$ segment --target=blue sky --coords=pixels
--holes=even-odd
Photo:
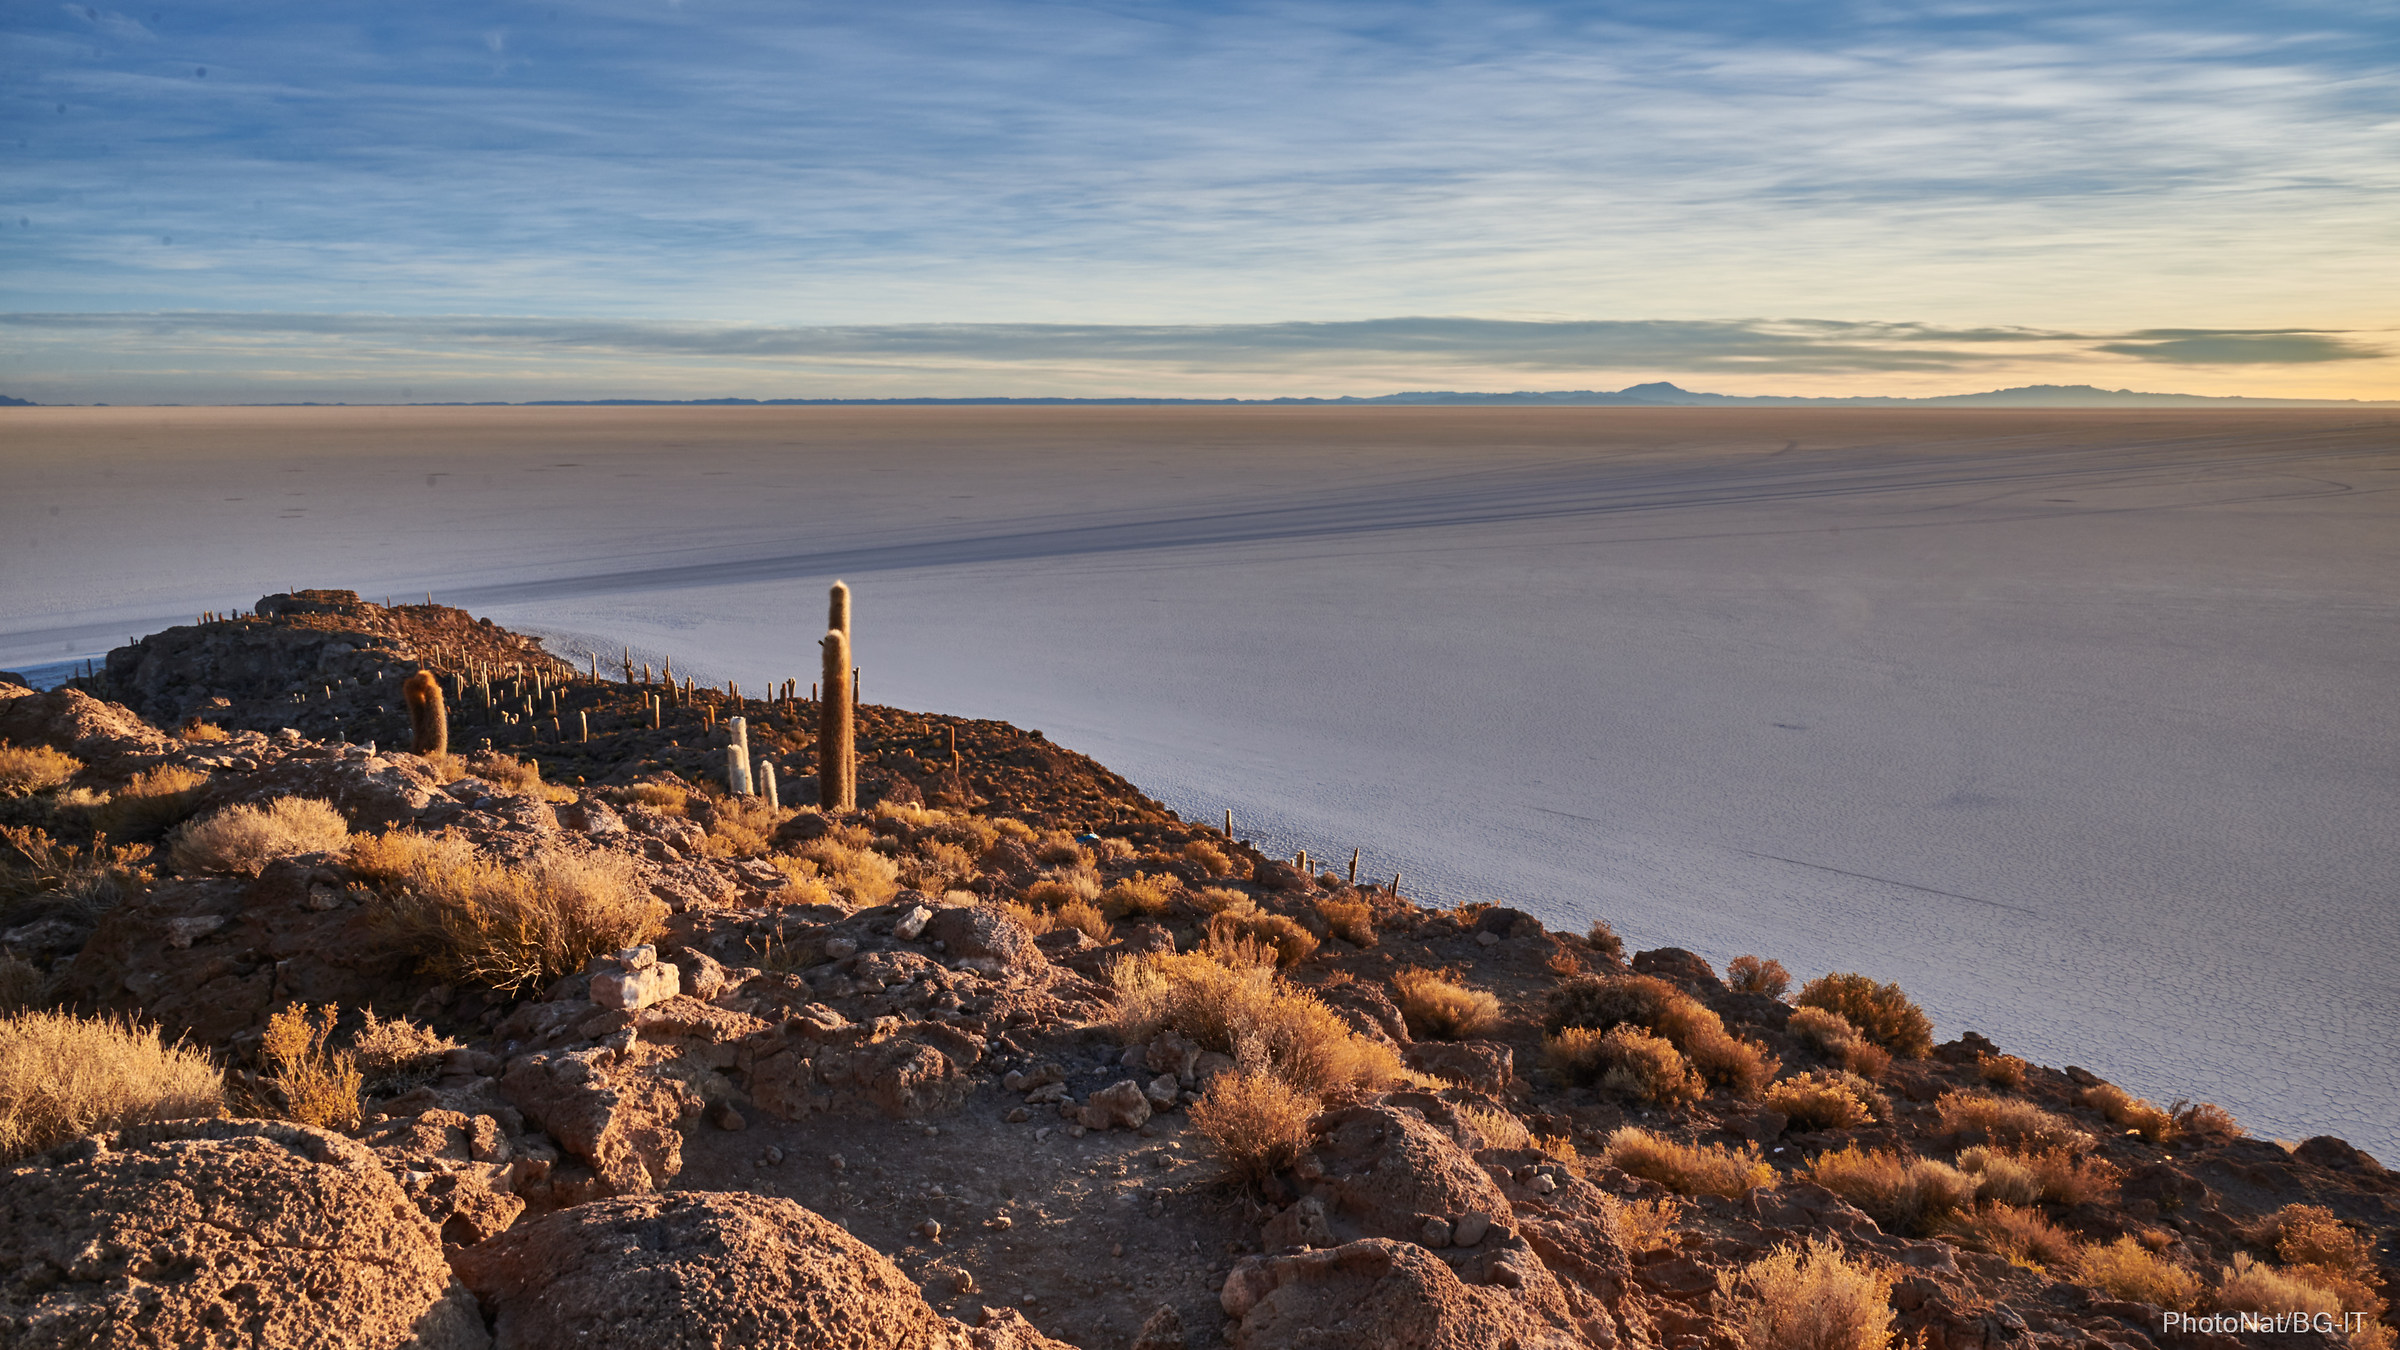
[[[1606,387],[1660,377],[1728,392],[1935,393],[2035,382],[2334,397],[2400,397],[2400,5],[1260,5],[356,4],[149,7],[12,6],[0,46],[0,391],[59,401],[1031,393],[1376,393],[1408,388]]]

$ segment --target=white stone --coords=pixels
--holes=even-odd
[[[650,943],[620,950],[615,954],[617,962],[628,971],[647,969],[657,963],[656,947]]]
[[[661,963],[634,970],[602,972],[591,977],[590,994],[592,1002],[603,1007],[627,1011],[635,1011],[675,997],[680,991],[680,974],[677,966]]]
[[[895,936],[903,940],[915,940],[923,931],[933,914],[929,908],[919,905],[911,908],[896,921],[893,931]]]

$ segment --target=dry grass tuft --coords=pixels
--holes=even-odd
[[[2124,1236],[2110,1244],[2087,1246],[2073,1264],[2075,1278],[2085,1285],[2109,1293],[2112,1297],[2166,1309],[2190,1309],[2201,1291],[2201,1282],[2195,1274],[2145,1249],[2132,1236]]]
[[[84,767],[82,761],[46,746],[14,746],[0,741],[0,795],[22,795],[60,787]]]
[[[153,878],[151,870],[141,862],[148,851],[134,847],[114,847],[98,836],[88,849],[60,843],[39,828],[0,826],[0,913],[11,925],[43,910],[60,909],[90,918],[140,894]]]
[[[0,1018],[0,1165],[7,1165],[81,1135],[163,1120],[223,1115],[224,1081],[216,1067],[200,1051],[162,1044],[155,1030],[126,1021],[81,1018],[67,1013],[33,1011]]]
[[[1091,869],[1096,861],[1093,855],[1064,830],[1053,830],[1043,835],[1035,845],[1033,851],[1036,861],[1046,865]]]
[[[1254,964],[1227,965],[1204,953],[1158,953],[1119,959],[1109,974],[1116,998],[1111,1020],[1120,1038],[1128,1044],[1146,1042],[1170,1028],[1202,1048],[1233,1055],[1245,1069],[1269,1073],[1315,1099],[1375,1089],[1401,1076],[1400,1056],[1386,1044],[1359,1035],[1315,996],[1289,987],[1271,967]]]
[[[1565,981],[1552,991],[1545,1006],[1544,1029],[1553,1034],[1574,1026],[1602,1032],[1625,1022],[1654,1029],[1663,1010],[1675,1001],[1687,997],[1668,982],[1648,975],[1586,975]]]
[[[681,816],[686,814],[692,795],[679,785],[658,781],[651,781],[633,784],[613,794],[621,804],[641,806],[668,815]]]
[[[188,742],[205,743],[223,742],[229,739],[229,734],[222,728],[194,717],[186,721],[175,733]]]
[[[356,1130],[361,1122],[360,1099],[365,1081],[353,1052],[329,1050],[328,1043],[338,1010],[329,1004],[313,1021],[306,1005],[292,1005],[272,1015],[260,1045],[260,1061],[284,1097],[286,1117],[303,1124],[347,1132]]]
[[[1332,935],[1363,949],[1374,946],[1377,940],[1372,907],[1365,902],[1328,897],[1316,902],[1315,909]]]
[[[2019,1056],[2005,1055],[1981,1056],[1978,1061],[1978,1074],[1983,1082],[2012,1091],[2022,1091],[2031,1065]]]
[[[1537,1147],[1534,1137],[1521,1120],[1505,1111],[1471,1106],[1460,1106],[1457,1113],[1460,1119],[1468,1124],[1481,1141],[1480,1147],[1500,1149],[1529,1149]]]
[[[1236,1070],[1217,1074],[1187,1112],[1194,1127],[1209,1141],[1232,1177],[1258,1184],[1295,1162],[1309,1140],[1309,1123],[1317,1108],[1317,1100],[1271,1072]]]
[[[1736,991],[1780,998],[1790,987],[1791,977],[1787,969],[1777,960],[1760,958],[1754,955],[1742,955],[1733,959],[1727,966],[1727,983]]]
[[[841,900],[815,862],[795,856],[775,855],[766,859],[786,876],[785,885],[773,895],[770,904],[783,907],[827,905],[840,906]]]
[[[1231,876],[1235,870],[1232,860],[1214,844],[1206,840],[1195,839],[1186,843],[1179,852],[1181,857],[1199,867],[1210,878],[1221,878]]]
[[[1829,973],[1807,983],[1795,1000],[1800,1006],[1821,1008],[1840,1013],[1867,1039],[1900,1058],[1925,1058],[1933,1045],[1931,1021],[1896,983],[1877,984],[1865,975],[1850,973]]]
[[[854,909],[886,904],[900,891],[899,867],[893,860],[869,848],[863,831],[852,829],[838,830],[803,845],[796,856],[815,865],[824,883],[839,892]]]
[[[2072,1235],[2050,1223],[2036,1210],[2009,1203],[1992,1203],[1972,1211],[1956,1214],[1937,1223],[1935,1232],[1964,1246],[1996,1255],[2022,1266],[2042,1272],[2051,1267],[2071,1268],[2080,1255],[2082,1244]]]
[[[1921,1237],[1931,1232],[1935,1224],[1974,1203],[1976,1180],[1948,1164],[1928,1159],[1904,1157],[1893,1151],[1862,1149],[1854,1145],[1837,1152],[1820,1155],[1808,1166],[1808,1178],[1841,1196],[1873,1218],[1886,1230]]]
[[[1165,912],[1172,906],[1179,883],[1171,876],[1152,877],[1137,871],[1132,877],[1121,880],[1100,893],[1097,899],[1100,908],[1111,917],[1151,917]]]
[[[163,765],[135,775],[93,814],[94,827],[116,838],[145,842],[155,840],[195,812],[208,776],[181,765]]]
[[[1571,1027],[1544,1039],[1543,1066],[1555,1076],[1577,1085],[1597,1085],[1631,1099],[1668,1106],[1696,1101],[1707,1091],[1705,1082],[1671,1043],[1636,1026],[1622,1025],[1605,1032]]]
[[[1392,978],[1399,1008],[1412,1036],[1445,1040],[1481,1037],[1493,1030],[1500,1022],[1500,1005],[1492,993],[1458,984],[1431,970],[1412,969],[1399,972]]]
[[[381,1086],[432,1076],[446,1052],[460,1048],[460,1042],[437,1034],[405,1017],[383,1022],[370,1008],[365,1014],[365,1025],[354,1038],[352,1051],[358,1067],[368,1085]]]
[[[1634,1127],[1622,1127],[1611,1134],[1606,1146],[1607,1162],[1632,1175],[1653,1180],[1681,1194],[1714,1194],[1736,1200],[1753,1187],[1774,1185],[1777,1177],[1773,1168],[1759,1157],[1756,1145],[1745,1145],[1739,1152],[1720,1145],[1701,1146],[1674,1142]]]
[[[2146,1101],[2133,1096],[2114,1084],[2103,1083],[2079,1093],[2078,1104],[2099,1111],[2109,1121],[2153,1144],[2168,1142],[2180,1137],[2180,1129],[2171,1115]]]
[[[2282,1277],[2310,1286],[2336,1299],[2342,1311],[2365,1314],[2370,1322],[2382,1316],[2387,1306],[2382,1291],[2382,1277],[2375,1258],[2373,1240],[2339,1220],[2328,1208],[2292,1203],[2269,1216],[2247,1234],[2272,1246],[2285,1268]]]
[[[441,979],[515,994],[540,987],[581,969],[593,956],[638,944],[658,934],[667,910],[640,885],[633,863],[617,855],[544,852],[507,867],[482,858],[464,841],[396,832],[364,842],[352,851],[352,868],[380,882],[387,903],[386,918],[399,940],[421,957],[427,971]]]
[[[710,856],[724,858],[745,858],[756,857],[772,852],[775,829],[798,813],[794,809],[770,807],[763,798],[752,796],[733,796],[713,801],[707,813],[705,849]]]
[[[276,859],[303,854],[340,851],[351,842],[347,822],[329,803],[314,799],[281,797],[264,806],[236,805],[182,827],[170,853],[174,865],[182,872],[218,872],[255,876]]]
[[[1811,1239],[1803,1246],[1780,1246],[1735,1274],[1727,1271],[1718,1276],[1726,1299],[1725,1319],[1740,1350],[1884,1350],[1892,1344],[1890,1297],[1895,1278],[1883,1269],[1851,1262],[1838,1245]]]
[[[1812,1071],[1771,1084],[1765,1091],[1765,1105],[1785,1115],[1793,1126],[1802,1130],[1850,1129],[1889,1118],[1891,1110],[1889,1099],[1864,1080],[1845,1071]]]
[[[1949,1135],[2007,1146],[2088,1150],[2093,1142],[2092,1137],[2069,1120],[2026,1101],[2001,1099],[1983,1091],[1947,1091],[1935,1102],[1941,1131]]]
[[[466,765],[474,775],[512,795],[531,795],[554,801],[574,800],[572,790],[548,786],[541,781],[539,763],[496,752],[474,755]]]
[[[1212,951],[1229,952],[1237,950],[1245,944],[1257,944],[1273,950],[1277,966],[1290,967],[1308,958],[1319,946],[1318,939],[1289,916],[1253,909],[1246,910],[1228,909],[1211,916],[1206,927],[1206,944]]]
[[[2221,1140],[2242,1139],[2246,1134],[2232,1113],[2211,1102],[2193,1102],[2178,1098],[2168,1110],[2184,1137]]]
[[[1878,1078],[1889,1068],[1891,1053],[1867,1039],[1840,1013],[1821,1008],[1803,1007],[1793,1013],[1787,1023],[1787,1031],[1818,1057],[1870,1080]]]
[[[49,989],[49,980],[40,967],[0,949],[0,1015],[11,1014],[34,1007],[46,1001]]]
[[[1650,1200],[1623,1200],[1604,1194],[1604,1207],[1610,1227],[1620,1246],[1630,1254],[1637,1256],[1674,1247],[1677,1241],[1675,1227],[1681,1216],[1681,1206],[1676,1200],[1666,1197]]]
[[[1978,1199],[2022,1206],[2039,1202],[2070,1206],[2085,1203],[2110,1203],[2117,1199],[2123,1172],[2105,1159],[2080,1156],[2065,1146],[2027,1153],[1979,1145],[1961,1150],[1956,1161],[1960,1169],[1976,1177]]]
[[[2339,1295],[2301,1277],[2296,1272],[2277,1269],[2254,1261],[2248,1253],[2236,1253],[2230,1266],[2223,1269],[2209,1301],[2219,1311],[2276,1314],[2334,1315],[2346,1311]]]

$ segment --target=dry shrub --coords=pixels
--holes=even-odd
[[[1648,975],[1586,975],[1565,981],[1552,991],[1545,1005],[1544,1029],[1553,1034],[1575,1026],[1602,1032],[1628,1022],[1654,1030],[1663,1010],[1675,1001],[1689,997],[1665,981]]]
[[[91,918],[141,893],[154,876],[143,861],[148,851],[137,847],[114,847],[98,836],[89,848],[62,844],[38,828],[0,826],[0,888],[0,912],[12,925],[35,913],[57,909]]]
[[[162,765],[134,776],[93,814],[94,827],[116,838],[140,841],[154,840],[198,810],[201,793],[208,780],[206,775],[181,765]]]
[[[394,832],[352,852],[353,869],[380,880],[387,902],[385,917],[401,942],[420,956],[428,972],[444,980],[514,993],[538,988],[581,969],[592,957],[642,943],[658,933],[667,909],[641,886],[633,863],[619,855],[543,852],[506,867],[483,859],[466,842]]]
[[[1275,964],[1284,967],[1294,966],[1314,953],[1319,944],[1318,939],[1296,921],[1287,916],[1254,909],[1244,911],[1228,909],[1210,917],[1206,929],[1206,943],[1211,950],[1233,950],[1245,942],[1260,944],[1275,951]]]
[[[1056,931],[1060,926],[1056,911],[1035,909],[1018,902],[1004,902],[998,906],[1001,913],[1026,928],[1028,932],[1037,937]]]
[[[1537,1146],[1530,1131],[1517,1117],[1504,1111],[1471,1106],[1458,1107],[1457,1115],[1481,1138],[1481,1147],[1500,1149],[1529,1149]]]
[[[1594,920],[1585,934],[1585,942],[1596,953],[1610,962],[1622,962],[1624,953],[1624,945],[1621,937],[1606,920]]]
[[[1309,1123],[1317,1108],[1317,1100],[1273,1073],[1235,1070],[1216,1074],[1187,1112],[1194,1127],[1208,1140],[1233,1177],[1258,1184],[1296,1161],[1309,1140]]]
[[[893,860],[866,847],[864,838],[853,842],[845,835],[864,832],[838,830],[802,845],[797,856],[816,865],[823,880],[845,896],[852,907],[863,908],[886,904],[900,891],[899,868]]]
[[[1112,917],[1151,917],[1162,913],[1171,908],[1178,885],[1171,876],[1152,877],[1137,871],[1132,877],[1121,880],[1098,895],[1098,906]]]
[[[1854,1144],[1840,1151],[1821,1155],[1808,1166],[1809,1179],[1848,1200],[1889,1231],[1925,1237],[1936,1223],[1974,1203],[1976,1180],[1948,1164],[1921,1158],[1906,1158],[1894,1151],[1862,1149]]]
[[[1765,1105],[1785,1115],[1793,1126],[1802,1130],[1849,1129],[1890,1117],[1889,1098],[1855,1075],[1842,1071],[1813,1071],[1774,1083],[1765,1090]]]
[[[437,1034],[405,1017],[383,1022],[370,1008],[365,1014],[365,1025],[354,1037],[352,1051],[358,1067],[368,1084],[377,1086],[431,1076],[447,1051],[460,1048],[460,1042]]]
[[[1661,1011],[1656,1029],[1680,1049],[1710,1086],[1724,1088],[1745,1099],[1755,1098],[1780,1068],[1780,1061],[1754,1043],[1734,1037],[1726,1030],[1719,1015],[1689,997],[1680,997]]]
[[[360,1096],[365,1082],[354,1053],[331,1050],[327,1047],[338,1010],[329,1004],[313,1021],[306,1005],[292,1005],[272,1015],[260,1045],[260,1059],[271,1081],[283,1094],[286,1117],[303,1124],[342,1131],[354,1131],[361,1121]]]
[[[2041,1178],[2036,1168],[2024,1158],[2004,1150],[1978,1145],[1962,1150],[1957,1157],[1957,1167],[1977,1180],[1977,1200],[2013,1206],[2029,1206],[2044,1198]]]
[[[1106,914],[1095,904],[1082,900],[1071,900],[1051,913],[1057,926],[1079,930],[1097,941],[1106,942],[1113,938],[1113,928]]]
[[[1248,911],[1256,908],[1256,904],[1252,897],[1239,890],[1223,887],[1208,887],[1193,893],[1189,896],[1190,902],[1204,913],[1213,914],[1231,911]]]
[[[2248,1253],[2236,1253],[2230,1266],[2224,1268],[2209,1301],[2219,1311],[2276,1314],[2334,1315],[2345,1311],[2340,1296],[2291,1272],[2255,1262]]]
[[[1033,850],[1035,861],[1046,865],[1091,868],[1095,862],[1093,855],[1070,835],[1063,831],[1054,830],[1043,835]]]
[[[60,787],[85,766],[80,760],[45,746],[14,746],[0,741],[0,794],[11,795],[27,794]]]
[[[2201,1281],[2193,1273],[2145,1249],[2130,1235],[2109,1244],[2087,1246],[2072,1264],[2076,1280],[2123,1300],[2164,1308],[2191,1308],[2201,1289]]]
[[[2043,1202],[2069,1206],[2086,1203],[2113,1203],[2118,1197],[2123,1177],[2122,1169],[2101,1157],[2080,1155],[2073,1147],[2061,1146],[2035,1151],[2021,1151],[2000,1155],[2032,1173],[2036,1198]],[[1962,1167],[1968,1154],[1976,1152],[1971,1148],[1960,1154]]]
[[[815,862],[798,856],[770,856],[768,861],[784,874],[786,881],[782,888],[776,892],[769,903],[776,906],[790,906],[841,905],[840,899]]]
[[[1027,843],[1036,838],[1038,832],[1025,822],[1013,817],[997,817],[990,819],[990,824],[998,835],[1021,843]]]
[[[1036,885],[1054,888],[1054,892],[1060,895],[1059,904],[1067,897],[1097,903],[1103,892],[1103,884],[1096,870],[1090,866],[1081,864],[1054,868],[1045,871]]]
[[[762,798],[754,796],[736,796],[715,801],[708,813],[705,848],[710,856],[728,858],[756,857],[771,851],[773,836],[777,827],[798,813],[790,809],[771,807]]]
[[[940,893],[975,879],[979,873],[974,854],[961,844],[939,839],[925,839],[916,844],[914,857],[903,863],[902,872],[914,887],[933,893]]]
[[[2001,1099],[1985,1092],[1959,1090],[1943,1093],[1935,1104],[1942,1133],[2003,1145],[2087,1150],[2093,1142],[2090,1135],[2065,1118],[2026,1101]]]
[[[1804,1007],[1795,1011],[1788,1020],[1786,1030],[1818,1057],[1868,1079],[1879,1078],[1889,1065],[1891,1054],[1867,1039],[1840,1013],[1822,1008]]]
[[[1774,1185],[1776,1178],[1774,1169],[1760,1158],[1756,1145],[1746,1145],[1737,1152],[1722,1145],[1701,1146],[1674,1142],[1635,1127],[1622,1127],[1611,1134],[1606,1146],[1607,1161],[1627,1173],[1657,1182],[1681,1194],[1714,1194],[1737,1200],[1753,1187]]]
[[[1363,901],[1327,897],[1316,901],[1315,910],[1332,935],[1363,949],[1374,946],[1377,941],[1372,907]]]
[[[176,837],[172,854],[177,870],[187,872],[231,872],[238,876],[257,876],[270,862],[304,853],[333,853],[350,845],[350,825],[331,804],[308,797],[279,797],[263,806],[232,806],[183,827]]]
[[[1186,843],[1179,852],[1181,857],[1199,867],[1211,878],[1221,878],[1231,876],[1235,870],[1233,863],[1222,850],[1209,841],[1196,839]]]
[[[1544,1039],[1543,1066],[1556,1077],[1579,1086],[1595,1085],[1632,1099],[1670,1106],[1696,1101],[1705,1093],[1706,1084],[1671,1043],[1638,1027],[1621,1025],[1606,1032],[1572,1027]]]
[[[2041,1271],[2053,1266],[2072,1267],[2082,1248],[2076,1237],[2055,1226],[2034,1209],[2007,1203],[1990,1203],[1977,1210],[1956,1214],[1939,1222],[1935,1231],[1963,1246],[2000,1256],[2015,1264]]]
[[[1817,1007],[1840,1013],[1867,1039],[1899,1058],[1925,1058],[1932,1049],[1932,1023],[1895,982],[1878,985],[1865,975],[1839,972],[1823,975],[1805,985],[1794,1002],[1805,1007]]]
[[[2103,1083],[2079,1093],[2079,1105],[2097,1110],[2109,1121],[2153,1144],[2166,1143],[2180,1136],[2180,1131],[2171,1115],[2142,1099],[2133,1096],[2114,1084]]]
[[[1680,1219],[1681,1205],[1668,1196],[1650,1200],[1625,1200],[1603,1193],[1603,1207],[1613,1234],[1622,1248],[1634,1256],[1670,1249],[1676,1244],[1675,1226]]]
[[[539,763],[496,752],[474,755],[467,764],[474,775],[512,795],[530,795],[554,801],[572,800],[574,795],[571,791],[546,785],[541,780]]]
[[[1144,1043],[1170,1029],[1201,1047],[1235,1056],[1245,1069],[1270,1073],[1314,1098],[1374,1089],[1400,1076],[1400,1057],[1389,1045],[1361,1036],[1312,994],[1290,988],[1271,967],[1253,964],[1228,965],[1205,954],[1160,952],[1119,959],[1109,974],[1116,998],[1111,1021],[1125,1043]]]
[[[224,1089],[222,1075],[202,1052],[163,1044],[154,1029],[110,1018],[87,1019],[60,1012],[31,1011],[0,1018],[0,1165],[7,1165],[81,1135],[163,1120],[223,1115]]]
[[[2273,1245],[2287,1278],[2313,1287],[2335,1298],[2344,1312],[2364,1313],[2371,1322],[2382,1315],[2386,1307],[2372,1239],[2340,1221],[2330,1210],[2317,1205],[2291,1204],[2268,1216],[2248,1235]]]
[[[35,1007],[47,1000],[49,980],[40,967],[0,949],[0,1016]]]
[[[179,729],[177,733],[181,738],[189,742],[208,743],[223,742],[230,738],[228,733],[217,725],[200,720],[196,717],[186,721]]]
[[[2244,1138],[2245,1132],[2230,1112],[2211,1102],[2193,1102],[2179,1098],[2168,1110],[2182,1135],[2188,1138],[2230,1140]]]
[[[1399,1007],[1412,1036],[1446,1040],[1485,1036],[1500,1023],[1500,1004],[1492,993],[1458,984],[1430,970],[1411,969],[1398,972],[1392,979]]]
[[[1601,1032],[1626,1023],[1648,1028],[1670,1040],[1709,1084],[1727,1088],[1744,1097],[1755,1097],[1779,1067],[1761,1048],[1728,1034],[1719,1015],[1667,982],[1647,975],[1593,976],[1570,978],[1552,991],[1545,1012],[1545,1029],[1554,1035],[1574,1026]]]
[[[2031,1065],[2019,1056],[2005,1055],[1982,1055],[1978,1061],[1978,1074],[1982,1081],[1988,1084],[2014,1091],[2022,1091]]]
[[[637,783],[620,791],[617,798],[624,804],[641,806],[667,815],[682,816],[687,812],[691,794],[680,786],[664,782],[652,781]]]
[[[1895,1278],[1884,1269],[1851,1262],[1837,1244],[1810,1239],[1802,1246],[1782,1245],[1738,1272],[1720,1272],[1719,1280],[1726,1299],[1724,1317],[1740,1350],[1885,1350],[1892,1342],[1890,1297]]]
[[[1791,977],[1787,969],[1777,960],[1760,958],[1754,955],[1742,955],[1733,959],[1727,966],[1727,982],[1735,991],[1765,995],[1772,998],[1780,998],[1790,987]]]

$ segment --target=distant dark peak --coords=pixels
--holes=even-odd
[[[1653,381],[1629,386],[1617,392],[1632,396],[1688,395],[1691,391],[1686,391],[1669,381]]]
[[[0,395],[0,406],[19,406],[23,407],[38,406],[33,400],[4,395]]]

